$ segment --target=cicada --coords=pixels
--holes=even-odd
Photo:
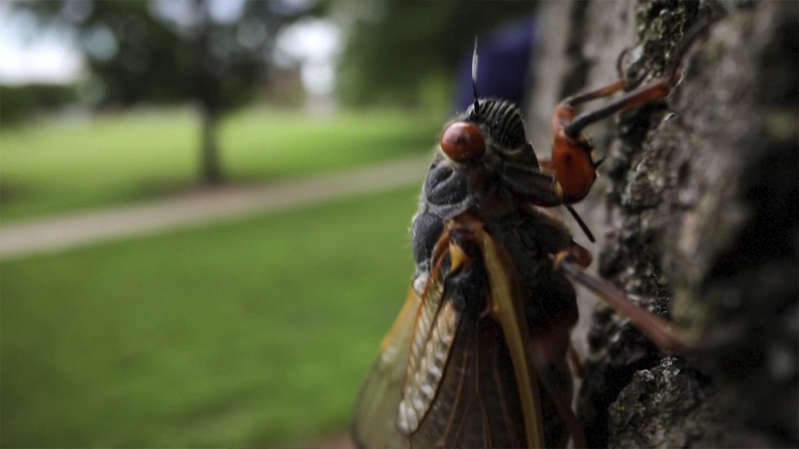
[[[586,286],[628,317],[662,348],[676,348],[686,344],[668,323],[636,306],[608,282],[587,275],[581,270],[591,262],[591,254],[575,242],[570,231],[553,208],[564,205],[591,237],[586,227],[569,205],[584,198],[596,178],[597,163],[592,159],[592,148],[582,134],[583,127],[625,109],[634,108],[667,94],[676,81],[676,65],[667,76],[630,92],[618,100],[598,110],[574,114],[576,105],[623,90],[628,85],[623,79],[602,88],[568,98],[556,107],[552,122],[553,140],[552,160],[539,161],[526,136],[521,112],[516,105],[501,99],[476,97],[472,105],[444,126],[422,189],[418,209],[412,220],[411,237],[415,268],[406,302],[382,343],[382,350],[357,399],[351,430],[355,445],[366,448],[491,447],[565,447],[570,434],[579,448],[585,443],[570,407],[573,386],[568,362],[570,333],[578,318],[573,282]],[[476,49],[473,61],[473,81],[475,85]]]

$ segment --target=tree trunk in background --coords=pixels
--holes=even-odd
[[[199,20],[195,28],[196,38],[195,45],[198,50],[193,61],[193,66],[196,73],[194,97],[198,105],[201,123],[200,173],[202,181],[207,184],[218,184],[223,181],[223,177],[217,139],[217,127],[221,110],[221,79],[216,71],[215,62],[211,55],[210,41],[211,23],[209,0],[194,0],[195,9],[199,15]]]
[[[684,60],[684,78],[668,99],[588,128],[598,153],[607,156],[594,192],[577,208],[601,240],[593,248],[598,260],[594,269],[640,300],[641,305],[673,320],[696,336],[713,334],[741,335],[719,348],[686,358],[665,356],[626,321],[602,305],[583,307],[583,335],[575,335],[586,356],[586,374],[578,395],[578,413],[592,447],[799,447],[797,406],[799,316],[797,278],[798,212],[797,106],[799,21],[795,2],[715,2],[623,1],[545,3],[540,11],[540,46],[534,53],[534,84],[529,126],[532,141],[541,157],[550,150],[549,118],[555,102],[579,88],[604,85],[617,78],[616,61],[623,49],[630,48],[621,66],[629,78],[661,75],[687,29],[708,13],[719,17],[705,39],[698,40]]]
[[[201,178],[205,183],[212,184],[219,184],[223,179],[217,141],[218,112],[206,106],[200,106],[201,146]]]

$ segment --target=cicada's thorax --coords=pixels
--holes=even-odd
[[[511,102],[481,99],[479,115],[470,108],[455,120],[470,122],[478,126],[485,140],[485,152],[479,160],[462,163],[453,161],[438,148],[424,183],[418,209],[412,220],[411,237],[416,270],[413,287],[420,296],[432,269],[432,252],[446,221],[468,211],[480,218],[486,229],[507,251],[511,257],[522,295],[527,320],[532,337],[546,339],[547,358],[553,375],[565,397],[571,397],[571,378],[565,361],[570,329],[578,318],[573,286],[561,275],[553,271],[549,256],[568,246],[572,240],[568,229],[557,219],[535,207],[520,201],[504,183],[501,174],[506,164],[522,164],[538,169],[538,162],[531,146],[527,142],[520,113]],[[474,429],[483,429],[485,416],[502,419],[504,425],[498,427],[508,433],[507,446],[513,447],[524,442],[523,425],[510,356],[504,345],[489,345],[490,341],[504,341],[500,327],[485,311],[485,295],[473,290],[487,288],[486,278],[479,261],[470,270],[446,282],[445,288],[451,289],[463,314],[462,324],[455,337],[458,350],[450,356],[438,392],[439,398],[427,413],[417,432],[410,437],[414,447],[456,443],[462,447],[480,444],[481,433],[475,430],[474,441],[469,441],[469,433],[459,432],[459,441],[432,441],[433,436],[446,434],[454,408],[473,398],[457,396],[463,382],[481,382],[483,378],[500,376],[485,385],[501,385],[501,391],[491,391],[481,395],[479,412],[464,418],[466,427],[473,419]],[[544,397],[542,408],[547,443],[550,447],[564,445],[566,435],[551,402]]]
[[[568,229],[549,213],[520,200],[506,184],[502,175],[508,166],[524,166],[538,169],[538,162],[532,147],[527,141],[520,111],[512,102],[495,99],[481,99],[479,113],[471,106],[453,121],[465,121],[475,124],[481,130],[487,150],[479,160],[461,163],[448,158],[440,148],[436,151],[423,186],[417,211],[412,219],[411,232],[412,249],[418,275],[424,276],[430,273],[432,252],[446,221],[468,211],[479,217],[493,237],[499,240],[513,257],[525,287],[534,287],[552,273],[551,262],[547,257],[569,246],[572,240]]]

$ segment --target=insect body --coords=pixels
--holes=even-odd
[[[354,427],[356,442],[365,446],[526,447],[525,415],[516,379],[513,359],[501,324],[492,311],[492,281],[487,264],[500,264],[507,284],[515,292],[524,318],[519,323],[536,341],[546,341],[548,369],[565,401],[571,397],[571,379],[565,359],[571,328],[578,318],[574,290],[564,275],[554,270],[550,256],[573,245],[570,233],[561,222],[519,198],[531,196],[547,177],[541,176],[533,148],[527,143],[520,113],[512,103],[494,99],[482,99],[444,129],[441,145],[431,164],[411,230],[413,251],[416,267],[408,302],[384,344],[384,352],[363,392]],[[567,435],[550,398],[539,393],[544,439],[548,446],[562,445]],[[490,237],[500,251],[495,260],[487,260],[477,240],[479,232]],[[364,400],[382,402],[373,406],[397,408],[382,415]]]
[[[426,178],[411,229],[415,270],[407,301],[382,345],[382,352],[360,392],[351,428],[355,445],[368,448],[489,447],[564,447],[570,434],[579,448],[585,443],[569,405],[573,389],[567,361],[570,331],[578,319],[573,281],[586,286],[624,314],[662,348],[680,348],[685,344],[665,322],[630,302],[625,295],[610,284],[581,272],[592,261],[589,252],[575,243],[567,227],[547,207],[568,205],[585,197],[596,177],[590,147],[580,133],[584,127],[596,121],[666,95],[676,79],[676,65],[666,78],[655,81],[596,111],[575,115],[572,109],[581,103],[612,94],[627,86],[623,79],[601,89],[568,98],[556,108],[552,123],[554,136],[552,161],[538,161],[526,137],[520,112],[514,104],[498,99],[476,97],[473,105],[445,126]],[[588,230],[570,208],[584,230]]]

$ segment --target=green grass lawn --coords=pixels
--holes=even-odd
[[[407,229],[419,188],[413,187],[370,196],[361,196],[282,214],[269,215],[4,262],[0,263],[2,282],[0,325],[0,396],[2,400],[0,447],[257,447],[307,445],[320,436],[343,432],[359,384],[378,351],[379,341],[404,301],[412,268]],[[236,126],[247,129],[247,122],[255,118],[243,118]]]
[[[100,207],[154,197],[193,187],[197,183],[199,127],[195,114],[189,108],[132,112],[101,116],[92,120],[39,121],[22,128],[0,131],[0,216],[5,221],[51,213]],[[305,115],[297,111],[281,111],[257,108],[244,110],[226,118],[219,130],[219,140],[225,174],[234,182],[270,180],[328,170],[335,170],[415,153],[428,152],[435,140],[441,121],[429,117],[389,110],[345,112],[327,117]]]

